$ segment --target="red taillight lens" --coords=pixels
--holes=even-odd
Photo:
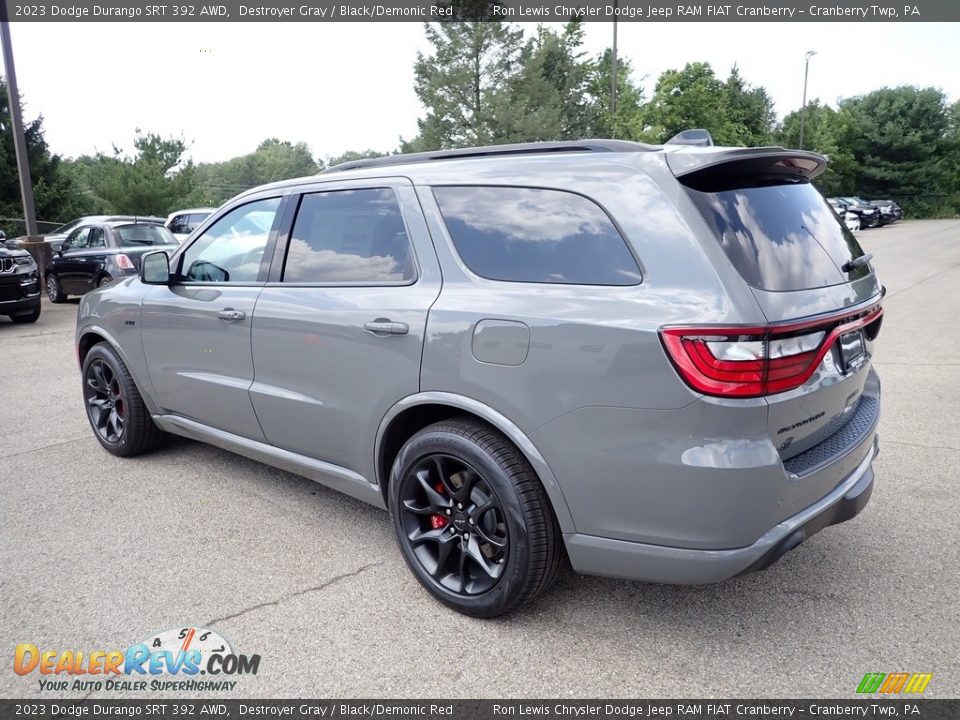
[[[806,382],[840,334],[866,326],[868,338],[873,340],[883,310],[877,306],[871,310],[825,320],[756,327],[673,327],[660,329],[661,337],[668,354],[684,380],[694,389],[705,394],[728,397],[755,397],[792,390]]]
[[[126,270],[134,270],[134,265],[128,256],[124,254],[118,254],[116,257],[116,261],[119,268]]]

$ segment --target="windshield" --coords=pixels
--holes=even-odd
[[[729,258],[748,284],[759,289],[774,291],[791,291],[841,284],[870,274],[869,265],[864,265],[847,272],[841,269],[847,262],[864,254],[856,239],[813,186],[805,183],[781,184],[706,192],[688,188],[689,193]]]
[[[119,237],[119,244],[123,247],[129,247],[176,244],[176,240],[166,228],[150,224],[132,224],[113,228]]]

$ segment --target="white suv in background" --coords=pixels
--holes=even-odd
[[[175,237],[179,243],[182,243],[192,231],[198,227],[209,215],[213,213],[217,208],[197,208],[185,209],[173,212],[168,216],[164,225]]]

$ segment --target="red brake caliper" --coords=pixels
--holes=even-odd
[[[448,522],[446,518],[438,513],[430,517],[431,529],[440,529],[446,526]],[[443,496],[445,493],[442,483],[437,483],[434,489]]]

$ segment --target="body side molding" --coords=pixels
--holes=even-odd
[[[385,505],[378,487],[359,474],[346,468],[295,453],[211,427],[189,419],[173,415],[154,415],[153,420],[163,431],[207,443],[257,461],[307,478],[332,489],[383,509]]]

